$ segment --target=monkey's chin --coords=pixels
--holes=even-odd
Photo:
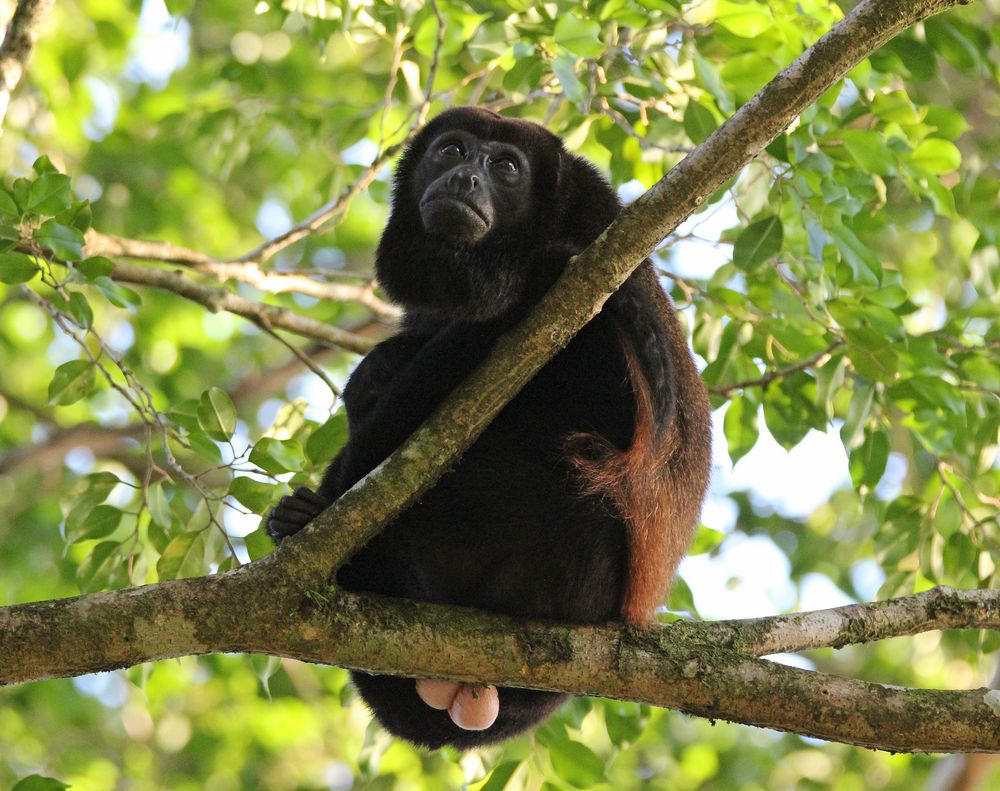
[[[490,224],[480,213],[463,201],[448,197],[438,197],[420,203],[420,214],[424,229],[429,235],[461,244],[472,245],[486,236],[490,229]]]

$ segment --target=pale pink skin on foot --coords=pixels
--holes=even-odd
[[[499,697],[495,687],[464,684],[436,679],[421,679],[416,682],[416,691],[423,701],[432,708],[440,710],[447,709],[452,720],[457,726],[465,730],[485,730],[495,722],[499,713]]]
[[[457,693],[460,685],[456,682],[437,679],[418,679],[416,683],[416,690],[419,697],[431,708],[439,710],[445,710],[449,708]]]

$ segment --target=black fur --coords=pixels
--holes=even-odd
[[[582,493],[578,470],[568,452],[568,438],[592,434],[625,453],[636,435],[636,383],[629,369],[627,345],[651,397],[655,435],[664,437],[677,420],[678,398],[697,403],[693,420],[707,433],[707,405],[690,377],[698,379],[667,303],[646,261],[604,308],[501,412],[451,472],[340,569],[336,581],[346,589],[477,607],[506,614],[589,624],[619,618],[629,560],[625,518],[610,496]],[[391,215],[377,251],[377,277],[388,294],[407,309],[400,333],[377,346],[358,366],[344,391],[351,439],[327,470],[317,495],[304,488],[285,498],[269,518],[268,531],[276,541],[294,532],[376,466],[417,428],[485,356],[500,333],[514,324],[559,276],[569,258],[598,236],[621,208],[614,191],[589,163],[565,151],[559,138],[536,125],[468,107],[445,112],[429,123],[402,158],[397,169]],[[514,146],[531,160],[530,219],[508,227],[502,225],[471,245],[426,234],[417,205],[428,184],[421,183],[420,168],[428,144],[452,128]],[[421,745],[470,747],[503,740],[536,724],[559,705],[564,695],[501,688],[499,720],[486,731],[462,731],[445,712],[431,709],[416,696],[413,680],[353,673],[355,684],[382,724],[393,733]],[[700,501],[704,482],[690,496]]]

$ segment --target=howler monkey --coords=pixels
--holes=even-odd
[[[509,403],[448,474],[339,570],[336,581],[345,589],[476,607],[504,614],[582,623],[648,620],[664,594],[696,524],[708,476],[710,449],[709,404],[678,321],[647,259],[568,345]],[[356,368],[344,392],[350,440],[330,465],[316,494],[303,486],[282,500],[268,518],[267,531],[277,541],[294,533],[381,462],[410,435],[485,357],[499,334],[515,324],[560,275],[568,260],[604,231],[621,207],[614,190],[589,162],[566,151],[560,139],[538,125],[475,108],[455,108],[436,116],[416,137],[397,165],[390,216],[375,257],[377,278],[387,294],[406,309],[400,332],[377,346]],[[354,672],[353,681],[377,718],[390,732],[421,745],[465,748],[499,741],[539,723],[566,698],[559,693],[422,681]]]

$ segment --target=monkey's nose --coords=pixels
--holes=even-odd
[[[472,169],[456,169],[449,177],[448,182],[449,187],[457,194],[466,194],[475,191],[479,185],[479,177]]]

